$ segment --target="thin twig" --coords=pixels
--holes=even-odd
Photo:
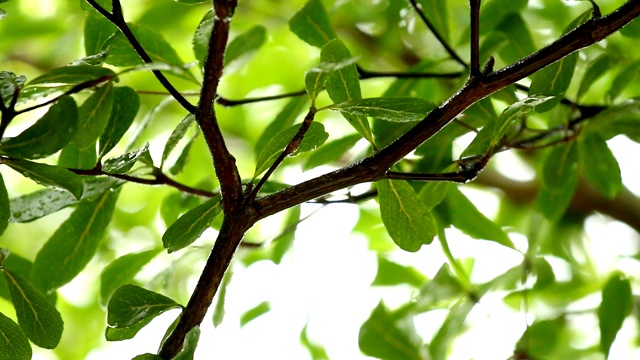
[[[474,77],[480,75],[480,63],[479,54],[480,50],[479,39],[479,21],[481,0],[470,0],[470,4],[471,12],[470,10],[471,28],[471,34],[470,49],[471,57],[470,76]]]
[[[356,65],[359,75],[360,80],[384,77],[407,78],[457,78],[461,76],[464,72],[453,72],[443,73],[423,72],[419,73],[405,72],[378,72],[366,70],[358,65]]]

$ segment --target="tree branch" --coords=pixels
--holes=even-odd
[[[479,50],[480,47],[479,42],[479,19],[481,0],[470,0],[471,13],[470,11],[471,26],[470,49],[471,57],[470,76],[474,77],[480,75]]]

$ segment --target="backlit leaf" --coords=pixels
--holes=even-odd
[[[140,105],[139,97],[135,90],[129,87],[124,86],[113,88],[113,106],[108,121],[104,130],[100,136],[99,143],[99,153],[101,157],[107,154],[117,144],[133,122],[139,109]]]
[[[166,143],[162,154],[161,167],[162,169],[165,162],[173,150],[177,145],[180,140],[184,137],[189,129],[195,122],[195,118],[192,114],[188,114],[178,125],[172,132],[169,138]]]
[[[28,339],[18,324],[0,312],[0,360],[30,360],[32,357],[32,350]]]
[[[452,274],[448,264],[443,264],[438,271],[432,280],[425,283],[421,288],[419,294],[416,299],[415,312],[425,312],[442,306],[441,302],[446,302],[457,299],[465,294],[465,290],[459,280]]]
[[[177,302],[165,296],[137,286],[131,285],[123,285],[115,291],[108,304],[107,322],[110,326],[118,328],[125,328],[155,317],[170,309],[182,307]]]
[[[321,165],[327,164],[338,159],[343,156],[361,139],[361,135],[354,134],[326,143],[311,154],[303,165],[303,170],[308,170]]]
[[[424,284],[427,278],[415,268],[398,264],[380,255],[378,257],[378,266],[376,276],[371,285],[380,286],[390,286],[402,284],[407,284],[418,287]]]
[[[74,142],[70,142],[62,148],[58,157],[58,165],[62,167],[74,169],[93,169],[97,163],[97,152],[95,146],[90,146],[81,150]]]
[[[15,137],[9,139],[0,143],[0,151],[13,157],[20,158],[35,159],[44,157],[52,154],[58,151],[71,140],[75,133],[78,119],[78,114],[75,101],[70,96],[64,96],[51,106],[45,115],[40,118],[36,123]]]
[[[506,35],[509,41],[509,46],[504,46],[499,49],[499,56],[507,63],[513,63],[530,54],[537,50],[530,32],[526,23],[520,14],[516,13],[513,13],[506,16],[495,28]]]
[[[171,359],[173,360],[194,360],[194,355],[198,342],[201,331],[199,326],[195,326],[186,334],[185,339],[183,345],[181,349],[176,356]]]
[[[385,98],[371,98],[355,100],[331,105],[326,107],[327,109],[340,111],[344,113],[367,116],[389,121],[398,122],[418,121],[424,119],[436,106],[433,102],[418,98]]]
[[[38,163],[25,160],[10,160],[8,159],[3,162],[24,176],[42,185],[55,189],[67,191],[78,199],[82,196],[83,190],[83,184],[81,178],[77,175],[68,170],[61,167]]]
[[[295,97],[290,100],[278,114],[275,119],[271,122],[263,132],[257,141],[254,149],[256,156],[259,155],[263,148],[271,141],[274,136],[292,126],[296,119],[301,113],[308,100],[306,97],[301,96],[299,97]]]
[[[189,245],[200,237],[204,231],[208,228],[215,217],[221,212],[220,197],[216,196],[208,200],[202,204],[188,211],[175,221],[165,232],[162,238],[163,246],[167,249],[169,253],[179,250]]]
[[[580,167],[586,181],[594,186],[609,198],[615,198],[623,189],[621,174],[617,159],[607,145],[606,141],[597,133],[591,132],[586,132],[579,139],[578,145],[580,152]]]
[[[543,359],[553,355],[554,350],[558,344],[561,332],[565,326],[565,321],[561,318],[558,319],[537,321],[530,325],[519,340],[516,346],[517,350],[530,356],[535,358],[539,358]]]
[[[271,250],[271,260],[276,264],[280,264],[285,254],[291,247],[295,238],[295,233],[298,225],[301,221],[300,216],[301,215],[300,206],[296,206],[288,211],[287,217],[283,225],[282,233],[272,240],[273,246]]]
[[[162,251],[162,249],[154,249],[146,251],[127,254],[117,258],[104,268],[101,274],[100,300],[102,304],[107,304],[108,300],[117,288],[131,281],[139,271]]]
[[[542,186],[538,196],[537,204],[539,208],[548,219],[555,220],[559,219],[564,213],[573,197],[574,192],[577,186],[579,175],[579,156],[577,146],[573,141],[568,143],[557,145],[551,150],[544,163],[542,173]]]
[[[602,291],[602,301],[597,311],[601,338],[600,343],[601,350],[608,358],[610,349],[615,339],[618,332],[621,328],[625,318],[629,315],[632,307],[633,297],[630,281],[622,273],[615,273],[609,279]]]
[[[103,171],[107,173],[125,173],[131,170],[137,161],[142,159],[143,156],[148,156],[149,152],[148,147],[148,143],[144,147],[136,151],[131,152],[112,158],[106,159],[103,163]]]
[[[623,68],[614,79],[611,85],[611,87],[607,95],[608,99],[611,101],[615,100],[625,89],[630,84],[636,79],[640,76],[640,61],[635,61],[628,65]]]
[[[446,40],[444,41],[449,41],[449,28],[448,24],[447,3],[446,1],[432,0],[419,0],[418,2],[421,6],[422,10],[426,16],[436,29],[441,36]]]
[[[192,45],[195,57],[199,62],[201,67],[204,66],[204,63],[208,48],[209,40],[213,26],[214,22],[213,10],[207,11],[197,27],[197,28],[192,39]]]
[[[307,332],[308,324],[306,324],[300,334],[300,342],[309,352],[311,356],[312,360],[329,360],[329,358],[324,347],[313,342],[308,338]]]
[[[305,88],[313,104],[314,104],[319,92],[323,90],[327,81],[334,72],[350,65],[355,64],[357,58],[352,58],[337,62],[330,61],[328,62],[323,62],[305,73]]]
[[[580,84],[578,91],[577,98],[580,99],[603,74],[611,67],[613,60],[609,55],[603,54],[591,62],[584,75]]]
[[[228,286],[231,281],[233,274],[233,268],[231,264],[225,273],[221,284],[219,289],[217,298],[213,313],[213,323],[214,327],[217,327],[223,322],[226,311],[225,312],[226,295]]]
[[[240,320],[240,326],[242,327],[262,315],[263,315],[271,310],[271,307],[268,301],[264,301],[242,314]]]
[[[69,217],[54,233],[43,246],[36,256],[31,276],[34,283],[39,290],[46,292],[53,290],[71,281],[87,264],[93,258],[110,222],[119,191],[106,191],[92,199],[83,199]]]
[[[335,33],[330,24],[329,18],[323,5],[321,0],[310,0],[289,20],[289,29],[302,40],[313,46],[321,48],[328,42],[336,37]]]
[[[452,343],[456,336],[462,332],[466,318],[476,304],[465,297],[452,307],[447,317],[429,345],[429,351],[433,359],[434,360],[443,360],[447,359],[447,354]]]
[[[256,25],[245,32],[239,35],[229,42],[225,52],[224,64],[227,66],[234,61],[239,59],[245,55],[252,53],[261,47],[266,40],[266,29],[260,25]]]
[[[51,349],[55,348],[58,344],[61,338],[63,330],[63,321],[60,314],[52,303],[51,303],[32,285],[24,279],[17,275],[10,272],[5,269],[3,271],[7,286],[11,295],[12,302],[16,311],[16,315],[20,326],[31,342],[41,347]]]
[[[84,45],[85,53],[88,55],[98,54],[102,51],[104,43],[114,34],[118,31],[117,27],[107,19],[100,15],[92,13],[88,13],[84,26]]]
[[[78,128],[74,140],[77,147],[81,150],[94,146],[96,142],[104,132],[106,128],[110,118],[112,110],[114,97],[112,84],[108,83],[100,88],[88,97],[80,107],[78,113]]]
[[[8,226],[9,220],[11,216],[11,210],[9,196],[2,176],[0,173],[0,235],[2,235]]]
[[[256,169],[254,173],[254,178],[259,175],[270,167],[295,136],[302,124],[297,124],[281,132],[272,138],[261,151],[256,160]],[[298,148],[291,156],[295,156],[299,153],[313,150],[324,143],[328,137],[328,133],[326,133],[322,124],[318,122],[312,122]]]
[[[408,182],[401,180],[388,180],[384,179],[376,182],[378,189],[378,196],[382,220],[389,234],[396,244],[404,250],[414,252],[420,249],[423,244],[430,244],[437,233],[437,226],[434,218],[429,210],[416,194]]]
[[[76,66],[67,66],[54,69],[30,81],[27,86],[46,84],[48,86],[55,86],[81,83],[99,79],[104,77],[113,78],[116,76],[114,72],[107,68],[84,65],[80,65]]]
[[[590,120],[588,130],[595,131],[606,140],[608,140],[620,134],[626,135],[631,139],[640,143],[640,101],[635,99],[611,106],[599,113]]]

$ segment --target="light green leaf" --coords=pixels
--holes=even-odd
[[[117,258],[104,268],[101,274],[100,283],[100,301],[103,305],[108,303],[109,298],[120,286],[130,282],[139,271],[162,251],[162,249],[153,249],[146,251],[127,254]]]
[[[388,180],[384,179],[376,182],[378,189],[378,195],[382,220],[389,234],[396,244],[404,250],[413,252],[418,251],[423,244],[430,244],[437,233],[437,226],[434,218],[429,210],[416,194],[408,182],[400,180]]]
[[[553,351],[557,346],[561,335],[561,331],[565,328],[565,320],[559,317],[558,319],[537,321],[528,327],[516,345],[516,349],[534,358],[538,358],[542,359],[549,358],[553,355]]]
[[[369,98],[334,104],[326,107],[327,109],[340,111],[344,113],[367,116],[389,121],[398,122],[403,122],[418,121],[423,119],[437,106],[432,102],[424,99],[416,98]]]
[[[307,332],[308,324],[306,324],[300,334],[300,342],[309,352],[311,356],[312,360],[329,360],[329,358],[324,347],[313,342],[308,338]]]
[[[195,326],[187,333],[184,341],[183,346],[177,355],[171,359],[173,360],[194,360],[194,355],[198,342],[201,331],[199,326]]]
[[[509,41],[509,46],[504,46],[499,49],[499,56],[507,63],[513,63],[532,53],[537,49],[534,43],[533,39],[526,23],[520,14],[514,12],[504,17],[504,18],[496,27],[496,29],[506,35]],[[490,17],[495,19],[493,13]]]
[[[586,181],[597,188],[607,197],[612,199],[619,195],[623,188],[621,172],[616,158],[607,145],[606,141],[596,132],[586,131],[583,136],[579,137],[578,145],[580,154],[580,167]]]
[[[315,104],[315,100],[321,90],[323,90],[327,81],[334,72],[353,64],[358,60],[354,57],[342,61],[336,62],[331,61],[327,62],[323,62],[305,73],[305,88],[311,99],[312,104]]]
[[[640,38],[640,21],[637,17],[624,27],[620,29],[620,33],[627,37],[637,39],[635,38]]]
[[[321,48],[328,42],[335,38],[336,35],[330,24],[329,18],[324,7],[321,0],[310,0],[289,20],[289,29],[302,40],[313,46]]]
[[[568,143],[557,145],[551,150],[544,163],[542,171],[542,186],[536,203],[547,219],[554,220],[559,219],[564,213],[573,197],[578,182],[579,174],[579,156],[577,145],[573,141]]]
[[[95,146],[90,146],[85,149],[80,150],[74,142],[70,142],[62,148],[58,157],[58,165],[65,168],[80,169],[87,169],[85,170],[93,169],[97,163],[97,152]]]
[[[51,188],[68,191],[77,199],[81,198],[83,191],[83,186],[81,178],[77,175],[66,169],[57,166],[53,166],[24,160],[13,160],[5,159],[4,163],[24,176],[40,184]]]
[[[139,160],[144,156],[149,156],[148,144],[145,144],[145,146],[137,151],[126,153],[117,157],[108,159],[104,161],[102,170],[109,173],[125,173],[129,171],[135,164]]]
[[[242,327],[262,315],[263,315],[271,310],[271,307],[268,301],[264,301],[242,314],[240,320],[240,326]]]
[[[329,96],[334,103],[340,103],[362,99],[358,72],[355,64],[351,64],[336,71],[329,77],[325,84],[326,89]],[[322,47],[321,56],[321,61],[339,63],[352,58],[351,54],[347,48],[340,40],[336,39],[329,42]],[[373,144],[373,136],[366,116],[358,115],[352,115],[347,113],[343,115],[351,125],[371,143]]]
[[[54,86],[76,84],[87,82],[103,78],[113,79],[117,76],[113,71],[107,68],[84,65],[79,65],[77,66],[67,66],[54,69],[30,81],[26,86],[38,85],[43,84],[49,86]]]
[[[213,10],[209,9],[211,10],[207,11],[197,27],[197,28],[192,39],[192,45],[195,57],[199,62],[201,67],[204,66],[205,58],[206,57],[209,43],[209,39],[213,28],[214,22]]]
[[[419,272],[416,268],[402,265],[391,261],[385,257],[378,255],[378,264],[376,276],[371,285],[378,286],[391,286],[403,284],[408,284],[418,288],[423,285],[427,279],[423,274]]]
[[[118,31],[117,27],[104,17],[95,13],[88,13],[84,26],[84,47],[86,55],[91,55],[101,53],[105,42],[114,34]]]
[[[74,141],[79,150],[83,150],[95,145],[96,142],[104,132],[109,122],[113,106],[114,97],[112,84],[109,83],[101,87],[87,98],[84,103],[80,106],[78,114],[78,128],[75,136]]]
[[[266,145],[279,133],[290,127],[301,113],[306,104],[308,99],[303,96],[295,97],[290,100],[278,114],[275,119],[271,122],[263,132],[257,141],[254,150],[257,157]]]
[[[62,318],[60,314],[52,303],[51,303],[27,281],[19,276],[4,269],[3,272],[11,297],[12,302],[16,311],[16,315],[20,326],[31,342],[43,348],[52,349],[57,346],[61,338],[64,326]]]
[[[224,63],[225,67],[234,61],[257,50],[263,45],[266,40],[266,30],[262,25],[257,25],[234,38],[228,45],[225,54]]]
[[[102,157],[115,147],[127,130],[129,129],[135,118],[140,106],[140,102],[139,97],[136,91],[129,87],[123,86],[113,88],[113,106],[108,121],[104,130],[100,136],[99,143],[99,155]]]
[[[597,80],[609,70],[613,62],[612,57],[605,53],[601,55],[592,61],[589,65],[583,77],[578,90],[577,98],[580,99],[591,87]]]
[[[15,93],[23,87],[26,81],[26,77],[23,75],[18,76],[14,73],[9,71],[0,71],[0,95],[6,107],[10,104],[13,98]]]
[[[0,360],[30,360],[32,357],[32,350],[28,339],[19,326],[11,319],[0,312]]]
[[[599,113],[591,119],[588,125],[588,130],[596,132],[606,140],[608,140],[618,135],[622,134],[637,142],[640,142],[640,100],[636,99],[632,99],[619,104],[613,105]]]
[[[167,249],[169,253],[179,250],[189,245],[200,237],[205,230],[210,226],[213,219],[221,212],[220,197],[219,195],[208,200],[202,204],[188,211],[175,221],[165,232],[162,238],[163,246]]]
[[[614,79],[609,90],[607,94],[607,99],[611,101],[615,100],[632,82],[640,76],[640,60],[631,63],[623,68]]]
[[[180,173],[183,169],[187,162],[189,158],[190,151],[193,144],[200,134],[199,128],[196,128],[196,130],[192,136],[188,140],[178,157],[170,168],[169,171],[172,175],[176,175]]]
[[[109,301],[107,311],[107,321],[108,325],[116,328],[124,328],[132,326],[142,321],[152,319],[168,310],[182,307],[177,302],[163,295],[132,285],[123,285],[117,289]]]
[[[492,221],[479,211],[476,207],[456,186],[452,186],[448,191],[445,200],[448,209],[449,219],[454,226],[468,235],[474,238],[479,239],[491,240],[510,248],[515,247],[508,236],[502,229],[502,228]]]
[[[406,318],[396,319],[383,302],[380,302],[366,321],[361,326],[358,339],[358,343],[361,351],[366,355],[387,360],[423,360],[428,358],[421,339],[414,326],[412,318]]]
[[[52,154],[58,151],[71,140],[75,133],[78,119],[77,108],[74,100],[68,96],[64,96],[57,101],[54,105],[50,107],[46,114],[42,117],[33,125],[15,137],[9,139],[0,143],[0,151],[13,157],[20,158],[35,159],[44,157]]]
[[[2,175],[0,173],[0,235],[2,235],[8,226],[11,215],[11,209],[9,197]]]
[[[618,332],[621,328],[625,318],[630,314],[633,302],[633,296],[630,281],[621,273],[617,272],[611,276],[605,285],[602,291],[602,301],[597,311],[601,338],[600,343],[601,350],[608,359],[609,352]]]
[[[119,192],[120,191],[106,191],[92,199],[83,199],[67,220],[61,225],[42,247],[36,256],[31,276],[34,284],[40,290],[46,293],[60,287],[73,279],[87,264],[93,258],[109,224]]]
[[[150,317],[142,320],[130,326],[126,327],[107,327],[105,331],[105,339],[108,341],[121,341],[131,339],[142,329],[152,321],[154,317]]]
[[[180,140],[184,137],[189,129],[195,122],[195,118],[192,114],[188,114],[177,126],[172,132],[170,136],[165,145],[162,155],[161,166],[159,167],[163,168],[165,162],[168,158],[170,154],[175,148]]]
[[[419,313],[428,311],[442,306],[441,302],[447,302],[459,298],[465,294],[465,290],[460,282],[451,272],[448,264],[443,264],[438,271],[433,279],[422,286],[416,300],[415,307],[415,311]]]
[[[455,337],[462,332],[466,318],[474,306],[476,304],[465,297],[457,303],[451,309],[445,321],[434,337],[429,345],[429,351],[433,359],[434,360],[445,360],[449,349]]]
[[[164,360],[163,358],[155,354],[149,353],[144,353],[146,354],[141,354],[134,357],[132,360]]]
[[[357,134],[353,134],[327,143],[320,147],[315,152],[311,153],[302,167],[305,171],[321,165],[327,164],[337,160],[346,154],[361,138],[361,136]]]
[[[227,289],[228,286],[231,281],[233,274],[233,267],[234,266],[230,265],[225,273],[219,290],[217,299],[214,310],[213,317],[213,323],[214,327],[217,327],[223,322],[225,314],[225,305]]]
[[[188,5],[201,4],[199,3],[209,2],[206,0],[173,0],[179,3],[180,3]]]
[[[295,232],[299,223],[301,222],[300,215],[301,215],[300,206],[297,206],[289,210],[285,221],[284,221],[282,233],[272,241],[273,245],[271,253],[271,260],[276,264],[280,264],[284,255],[290,248],[295,238]]]
[[[256,169],[254,173],[254,178],[259,175],[270,167],[295,136],[302,124],[297,124],[281,132],[272,138],[261,151],[256,160]],[[291,156],[294,156],[302,152],[311,151],[324,143],[328,137],[328,133],[326,133],[322,124],[318,122],[312,122],[298,148]]]
[[[449,42],[449,29],[447,9],[447,2],[438,0],[419,0],[418,3],[420,4],[425,15],[430,21],[445,41]]]

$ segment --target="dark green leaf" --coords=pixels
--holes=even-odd
[[[131,170],[131,169],[139,159],[149,153],[148,147],[150,146],[147,143],[144,147],[136,151],[127,153],[114,158],[110,158],[104,161],[102,170],[109,173],[125,173]]]
[[[358,72],[355,64],[351,64],[336,71],[330,76],[325,85],[330,98],[335,103],[340,103],[362,99]],[[347,60],[352,59],[352,55],[344,44],[340,40],[336,39],[331,41],[322,47],[321,56],[321,61],[339,63]],[[343,115],[351,125],[371,143],[373,144],[373,138],[368,120],[365,116],[359,115],[352,115],[347,113]]]
[[[66,169],[57,166],[53,166],[24,160],[7,160],[3,162],[24,176],[40,184],[51,188],[68,191],[78,199],[82,196],[83,190],[83,186],[82,179],[77,175]]]
[[[465,298],[459,301],[450,311],[444,323],[434,337],[429,345],[429,351],[433,359],[434,360],[445,360],[450,347],[456,336],[461,333],[467,316],[475,305],[475,303]]]
[[[105,331],[105,339],[108,341],[121,341],[131,339],[143,328],[153,320],[153,316],[142,320],[130,326],[126,327],[112,327],[108,326]]]
[[[188,211],[175,221],[165,232],[162,238],[163,246],[168,249],[169,253],[179,250],[189,245],[200,237],[204,231],[208,228],[215,217],[221,212],[220,197],[217,196],[208,200],[204,203]]]
[[[132,326],[142,321],[152,319],[168,310],[181,307],[181,305],[167,297],[134,285],[123,285],[115,291],[108,304],[108,308],[107,321],[110,326],[118,328],[124,328]]]
[[[89,13],[85,21],[84,28],[84,43],[85,53],[88,55],[98,54],[103,50],[104,44],[110,37],[118,31],[117,27],[112,23],[101,15]]]
[[[558,319],[537,321],[528,327],[516,345],[516,350],[526,354],[534,358],[546,359],[553,355],[553,351],[557,347],[562,330],[565,326],[565,321],[560,318]]]
[[[193,360],[195,351],[196,349],[201,331],[199,326],[196,326],[187,332],[183,345],[183,346],[176,356],[171,359],[173,360]]]
[[[256,156],[260,153],[265,146],[279,133],[292,126],[297,117],[299,116],[302,110],[307,103],[307,98],[303,96],[292,98],[278,114],[276,117],[267,127],[262,133],[255,146],[254,149]]]
[[[321,48],[328,42],[336,37],[335,33],[331,26],[328,16],[321,0],[310,0],[289,20],[289,29],[302,40],[313,46]]]
[[[24,85],[26,79],[25,75],[17,76],[12,72],[8,71],[0,71],[0,95],[6,107],[11,102],[16,92],[20,90]]]
[[[620,169],[616,158],[607,145],[606,141],[596,132],[591,132],[587,131],[579,139],[578,145],[580,152],[580,157],[581,169],[585,179],[603,193],[607,197],[613,199],[622,191],[623,187]]]
[[[395,319],[392,314],[382,301],[380,302],[371,315],[363,324],[360,329],[358,340],[360,350],[366,355],[389,360],[408,360],[410,359],[421,360],[428,358],[420,337],[417,333],[411,318]]]
[[[280,264],[284,254],[288,251],[292,244],[295,237],[295,232],[300,221],[300,206],[296,206],[290,210],[284,223],[282,233],[271,242],[275,244],[272,246],[271,258],[275,264]]]
[[[162,249],[153,249],[147,251],[136,253],[131,253],[117,258],[104,268],[101,274],[100,300],[102,304],[106,304],[111,296],[120,286],[130,282],[139,271],[162,251]]]
[[[271,310],[271,307],[268,301],[264,301],[254,307],[241,315],[240,322],[240,326],[242,327],[248,323],[262,315],[263,315]]]
[[[73,141],[64,146],[59,155],[58,160],[58,165],[65,168],[82,169],[93,169],[97,163],[97,154],[95,146],[90,146],[85,149],[81,150],[78,147]]]
[[[325,350],[322,346],[315,343],[310,340],[307,334],[307,329],[308,325],[307,323],[301,332],[300,337],[300,342],[309,352],[311,356],[312,360],[330,360]]]
[[[233,267],[230,265],[224,275],[223,280],[220,286],[217,299],[214,310],[213,317],[213,323],[214,327],[217,327],[223,322],[225,314],[225,307],[226,295],[228,286],[231,281],[233,274]]]
[[[622,103],[611,106],[599,113],[590,120],[588,129],[591,131],[597,131],[606,141],[618,135],[623,134],[627,136],[636,142],[640,141],[640,100],[634,99]]]
[[[138,355],[131,360],[164,360],[163,358],[155,354],[147,353],[143,354]]]
[[[468,235],[474,238],[479,239],[491,240],[508,247],[513,248],[513,244],[502,228],[492,221],[479,211],[473,203],[456,187],[452,186],[449,190],[446,196],[445,201],[449,211],[449,219],[454,226]]]
[[[367,98],[334,104],[326,107],[331,110],[335,110],[350,114],[367,116],[389,121],[400,122],[418,121],[424,119],[436,106],[433,102],[418,98]]]
[[[321,165],[327,164],[337,160],[347,154],[350,149],[354,146],[361,137],[360,135],[354,134],[327,143],[322,146],[312,153],[310,155],[302,167],[305,171]]]
[[[32,267],[32,263],[28,260],[14,253],[9,252],[8,249],[2,249],[0,248],[0,266],[4,269],[23,278],[29,278]],[[9,290],[6,284],[5,276],[0,276],[0,296],[11,302]],[[2,256],[5,259],[1,259]]]
[[[61,338],[64,324],[60,314],[52,303],[51,303],[38,291],[28,282],[19,276],[4,269],[3,271],[8,289],[11,295],[12,302],[16,311],[16,315],[20,326],[31,342],[41,347],[51,349],[55,348],[58,344]]]
[[[608,54],[603,54],[592,61],[589,65],[583,77],[578,90],[577,98],[580,99],[603,74],[612,66],[613,60]]]
[[[45,84],[48,86],[54,86],[72,84],[77,84],[96,80],[105,77],[111,79],[116,76],[114,72],[107,68],[84,65],[80,65],[76,66],[67,66],[54,69],[34,79],[26,85],[30,86],[38,84]]]
[[[2,235],[8,226],[9,220],[11,216],[11,209],[9,197],[2,175],[0,173],[0,235]]]
[[[500,57],[507,63],[513,63],[532,53],[537,49],[534,43],[526,23],[520,14],[514,13],[506,16],[495,28],[506,35],[509,41],[509,46],[501,47],[499,53]]]
[[[535,289],[543,289],[549,286],[554,284],[556,280],[555,275],[552,268],[547,260],[543,257],[539,257],[534,260],[534,269],[536,276],[536,282],[534,286]]]
[[[99,139],[99,152],[101,157],[107,154],[120,140],[125,133],[129,128],[135,118],[140,106],[140,102],[139,97],[135,90],[129,87],[113,87],[113,106],[106,126]]]
[[[439,34],[443,37],[445,41],[449,42],[449,29],[447,9],[447,2],[438,0],[419,0],[418,2],[421,6],[423,12],[433,25]]]
[[[404,284],[408,284],[418,288],[426,282],[426,277],[416,269],[413,267],[406,266],[393,262],[378,254],[378,266],[376,276],[371,285],[384,286],[390,286]]]
[[[80,106],[78,114],[78,128],[75,136],[74,141],[79,150],[83,150],[95,145],[96,142],[104,132],[109,122],[113,106],[114,97],[112,84],[109,83],[101,87],[87,98],[84,103]]]
[[[420,249],[423,244],[430,244],[437,233],[437,225],[434,218],[429,210],[416,194],[409,183],[401,180],[398,181],[386,180],[377,181],[378,195],[382,220],[389,234],[396,244],[404,250],[414,252]]]
[[[0,312],[0,360],[30,360],[32,357],[32,350],[28,339],[19,326],[11,319]]]
[[[625,89],[628,85],[632,83],[634,79],[637,79],[640,74],[640,61],[636,61],[628,65],[623,68],[614,79],[611,85],[611,88],[607,94],[607,98],[611,101],[615,100]]]
[[[263,45],[266,40],[266,30],[262,25],[257,25],[234,38],[228,45],[225,54],[224,63],[225,67],[234,61],[257,50]]]
[[[207,52],[210,38],[213,27],[214,21],[213,11],[211,9],[205,13],[196,30],[192,39],[192,44],[195,57],[199,62],[201,67],[204,66],[205,59]]]
[[[620,29],[620,33],[630,38],[640,38],[640,19],[636,18],[624,27]]]
[[[162,155],[161,166],[159,167],[163,168],[165,162],[171,153],[175,148],[180,140],[184,137],[189,129],[195,122],[195,118],[192,114],[188,114],[178,125],[172,132],[170,136],[165,145]]]
[[[542,175],[542,186],[538,197],[537,204],[539,208],[548,219],[553,220],[559,219],[564,213],[573,197],[574,192],[578,182],[579,174],[578,170],[579,158],[577,147],[573,141],[565,144],[558,145],[553,148],[547,157],[543,166]]]
[[[597,311],[601,338],[600,343],[601,350],[608,359],[610,349],[618,332],[621,328],[625,318],[629,315],[632,307],[633,298],[630,280],[620,273],[615,273],[609,278],[602,291],[602,301]]]
[[[173,48],[164,38],[160,33],[153,29],[145,26],[128,23],[129,28],[153,61],[180,67],[184,64]],[[122,33],[118,32],[104,43],[101,50],[108,50],[109,54],[106,62],[112,65],[121,67],[141,65],[143,61]]]
[[[0,143],[0,151],[13,157],[20,158],[35,159],[44,157],[52,154],[58,151],[71,140],[75,133],[78,119],[77,108],[74,100],[68,96],[64,96],[57,101],[54,105],[50,107],[46,114],[42,117],[32,126],[27,129],[17,136],[9,139]]]
[[[34,283],[39,290],[46,292],[53,290],[71,281],[87,264],[93,257],[105,233],[113,212],[119,191],[106,191],[92,199],[84,199],[80,201],[77,207],[70,216],[55,232],[43,246],[37,254],[31,276]]]
[[[183,148],[180,154],[173,164],[169,170],[172,175],[176,175],[180,173],[186,164],[189,158],[190,151],[193,144],[200,134],[199,128],[196,128],[195,132],[189,139]]]
[[[302,124],[297,124],[281,132],[272,138],[261,151],[256,160],[256,169],[254,173],[254,178],[259,175],[270,167],[285,149],[294,137]],[[295,156],[299,153],[313,150],[324,143],[328,137],[328,133],[326,133],[322,124],[318,122],[312,122],[298,148],[291,156]]]

